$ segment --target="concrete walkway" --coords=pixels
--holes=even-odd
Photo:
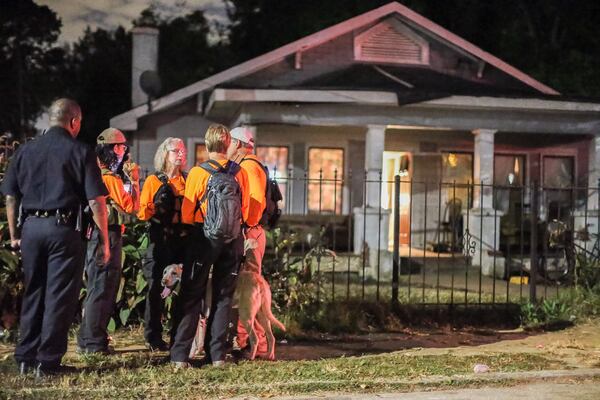
[[[346,400],[371,400],[390,399],[413,400],[513,400],[517,399],[522,400],[596,400],[600,398],[600,384],[593,382],[579,384],[573,383],[541,383],[526,385],[504,388],[490,388],[468,389],[451,390],[431,392],[397,393],[393,393],[366,395],[356,395],[325,397],[310,397],[313,399]]]

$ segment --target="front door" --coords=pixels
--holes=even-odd
[[[383,156],[382,176],[385,183],[382,185],[381,204],[381,208],[391,210],[389,231],[390,233],[388,246],[390,250],[393,249],[394,232],[395,192],[394,177],[399,174],[401,178],[400,191],[400,221],[399,236],[401,245],[408,245],[410,237],[410,180],[412,175],[411,162],[412,157],[410,153],[406,152],[398,152],[384,151]]]

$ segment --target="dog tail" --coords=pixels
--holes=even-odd
[[[273,314],[271,308],[272,303],[272,299],[270,287],[267,281],[261,275],[262,283],[263,281],[263,286],[265,290],[263,290],[264,294],[263,302],[262,307],[264,313],[272,324],[278,327],[281,331],[286,331],[285,325],[278,320]]]
[[[286,331],[286,329],[285,325],[278,320],[272,313],[270,309],[269,309],[267,317],[268,317],[272,324],[273,324],[283,331]]]

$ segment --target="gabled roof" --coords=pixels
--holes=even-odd
[[[550,95],[558,95],[558,92],[487,52],[470,43],[410,9],[396,2],[391,2],[386,5],[339,23],[245,62],[168,94],[152,102],[152,108],[154,112],[162,110],[182,102],[206,90],[228,81],[250,74],[280,61],[290,55],[319,45],[376,21],[383,17],[393,14],[398,14],[410,21],[416,26],[441,38],[445,41],[491,65],[543,94]],[[127,130],[137,129],[137,119],[149,114],[147,105],[141,105],[111,119],[111,125]]]

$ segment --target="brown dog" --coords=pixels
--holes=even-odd
[[[256,356],[258,345],[258,337],[254,329],[255,319],[262,326],[265,332],[267,344],[267,359],[271,360],[275,360],[275,338],[272,332],[272,323],[285,332],[285,327],[280,321],[276,319],[271,310],[272,300],[270,287],[268,283],[259,272],[248,268],[249,264],[244,264],[239,274],[237,284],[234,300],[238,307],[239,320],[248,334],[250,347],[249,359],[253,360]],[[252,243],[246,243],[245,246],[252,246]]]

